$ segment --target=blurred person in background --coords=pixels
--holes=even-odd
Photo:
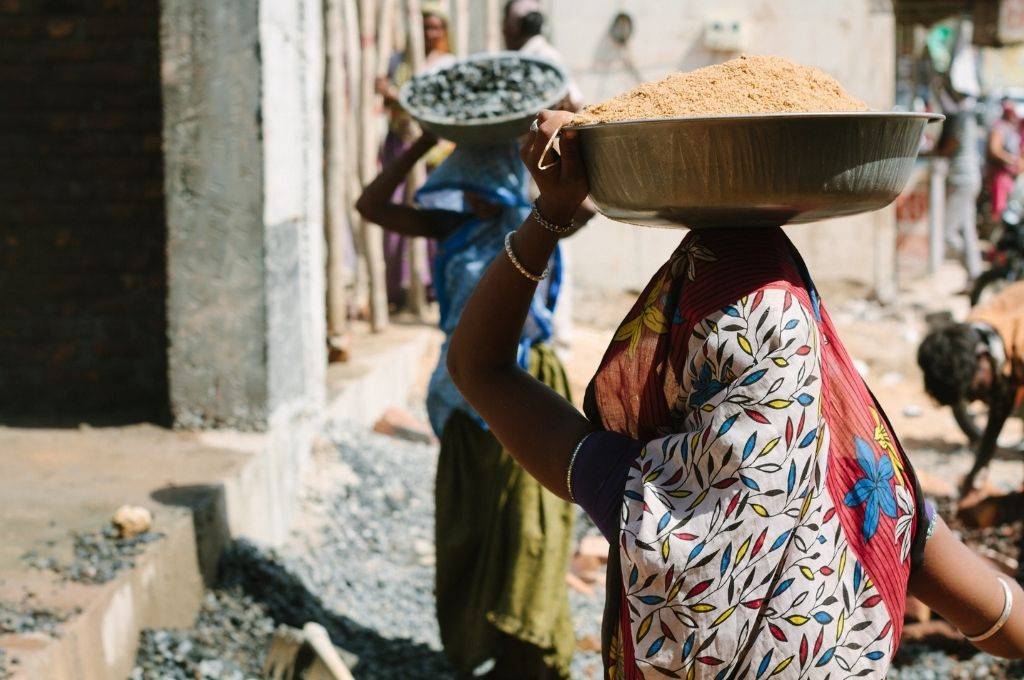
[[[407,51],[394,54],[391,58],[387,77],[379,78],[376,85],[377,92],[383,97],[389,120],[388,130],[381,153],[382,166],[388,166],[408,148],[414,139],[416,127],[413,120],[401,106],[398,99],[400,88],[415,75],[411,57]],[[421,3],[423,22],[425,57],[421,71],[447,66],[456,60],[450,49],[449,32],[449,16],[441,1],[427,0]],[[384,238],[387,296],[393,311],[405,307],[412,276],[407,237],[395,232],[386,232]],[[436,145],[425,159],[428,173],[439,164],[451,150],[452,145],[446,142]],[[403,183],[395,188],[394,201],[404,200],[406,188]],[[428,260],[432,262],[436,254],[436,246],[432,240],[428,240]],[[430,266],[423,274],[423,286],[431,285]]]
[[[543,35],[545,20],[539,0],[510,0],[505,6],[503,26],[503,35],[507,49],[547,59],[564,68],[563,56]],[[573,79],[569,77],[569,93],[559,109],[575,112],[582,108],[583,102],[582,94]]]
[[[923,372],[926,390],[938,403],[960,409],[958,420],[963,419],[967,404],[975,400],[984,402],[989,408],[988,419],[984,432],[976,432],[972,438],[977,445],[975,463],[962,484],[962,492],[966,494],[973,490],[977,476],[990,462],[996,449],[998,438],[1007,419],[1024,395],[1024,281],[1008,286],[990,300],[973,309],[965,323],[948,324],[932,331],[925,337],[918,351],[918,362]]]
[[[567,71],[561,53],[544,37],[543,32],[546,21],[539,0],[511,0],[504,5],[503,36],[507,49],[549,60]],[[559,304],[554,317],[553,343],[564,358],[571,352],[573,305],[573,293],[571,252],[567,247],[562,254],[563,280]],[[572,112],[579,111],[583,105],[582,93],[570,74],[568,80],[568,92],[564,100],[555,108]],[[596,209],[588,198],[577,213],[576,223],[584,226],[596,213]],[[536,188],[531,179],[531,198],[537,198]]]
[[[946,117],[941,137],[937,143],[935,153],[948,159],[949,167],[947,181],[945,216],[945,238],[947,247],[962,257],[970,282],[977,278],[982,268],[977,228],[977,203],[982,183],[978,124],[974,108],[974,98],[944,93]]]
[[[506,238],[531,212],[526,171],[514,141],[487,146],[458,146],[427,180],[411,206],[394,199],[395,191],[416,163],[436,146],[437,139],[425,133],[366,187],[356,206],[363,217],[393,232],[438,240],[434,282],[440,310],[440,327],[446,337],[428,387],[427,408],[432,427],[440,440],[435,496],[437,614],[444,653],[462,677],[468,677],[485,662],[495,661],[487,679],[566,679],[575,644],[565,576],[570,558],[575,511],[571,504],[548,491],[520,467],[454,385],[446,367],[449,340],[466,303],[490,263],[505,252]],[[517,343],[517,363],[554,394],[570,396],[564,367],[548,343],[552,333],[552,312],[560,292],[560,256],[556,250],[546,265],[549,274],[535,292]]]
[[[1011,99],[1005,97],[1002,101],[1002,114],[993,124],[988,135],[987,152],[987,172],[992,205],[992,220],[998,224],[1014,185],[1015,181],[1021,170],[1021,120]]]

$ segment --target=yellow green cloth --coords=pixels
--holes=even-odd
[[[436,486],[437,612],[444,651],[457,670],[466,674],[492,657],[496,662],[493,678],[566,679],[575,643],[565,578],[570,556],[574,507],[546,490],[517,464],[496,438],[461,411],[454,411],[442,434]],[[568,382],[562,365],[549,346],[536,344],[531,350],[529,372],[556,391],[569,398]]]

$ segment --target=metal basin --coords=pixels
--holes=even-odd
[[[458,62],[433,70],[443,72],[460,63],[468,61],[490,61],[512,57],[525,61],[536,62],[557,73],[562,85],[545,101],[534,109],[511,113],[501,116],[483,119],[464,121],[440,116],[418,109],[409,102],[412,81],[406,83],[399,91],[399,104],[426,130],[441,138],[460,144],[487,145],[520,137],[528,131],[532,122],[540,110],[556,106],[567,96],[569,87],[567,74],[558,64],[538,56],[506,51],[473,55]]]
[[[925,126],[942,115],[899,112],[843,112],[677,118],[598,124],[579,127],[582,154],[589,178],[591,197],[601,213],[614,220],[646,226],[699,228],[769,226],[807,222],[877,210],[894,201],[910,178]]]

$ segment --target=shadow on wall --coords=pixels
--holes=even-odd
[[[218,565],[221,554],[231,546],[232,541],[228,521],[224,485],[189,485],[187,486],[169,486],[158,489],[151,494],[151,498],[161,504],[185,508],[190,510],[193,520],[197,554],[201,573],[205,584],[210,588],[216,582]]]

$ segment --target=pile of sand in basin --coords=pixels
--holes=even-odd
[[[783,58],[772,56],[742,56],[726,62],[688,72],[673,74],[659,81],[647,83],[602,103],[588,107],[574,116],[573,125],[656,118],[771,113],[806,112],[867,111],[867,105],[849,94],[834,78],[819,69],[804,66]]]

